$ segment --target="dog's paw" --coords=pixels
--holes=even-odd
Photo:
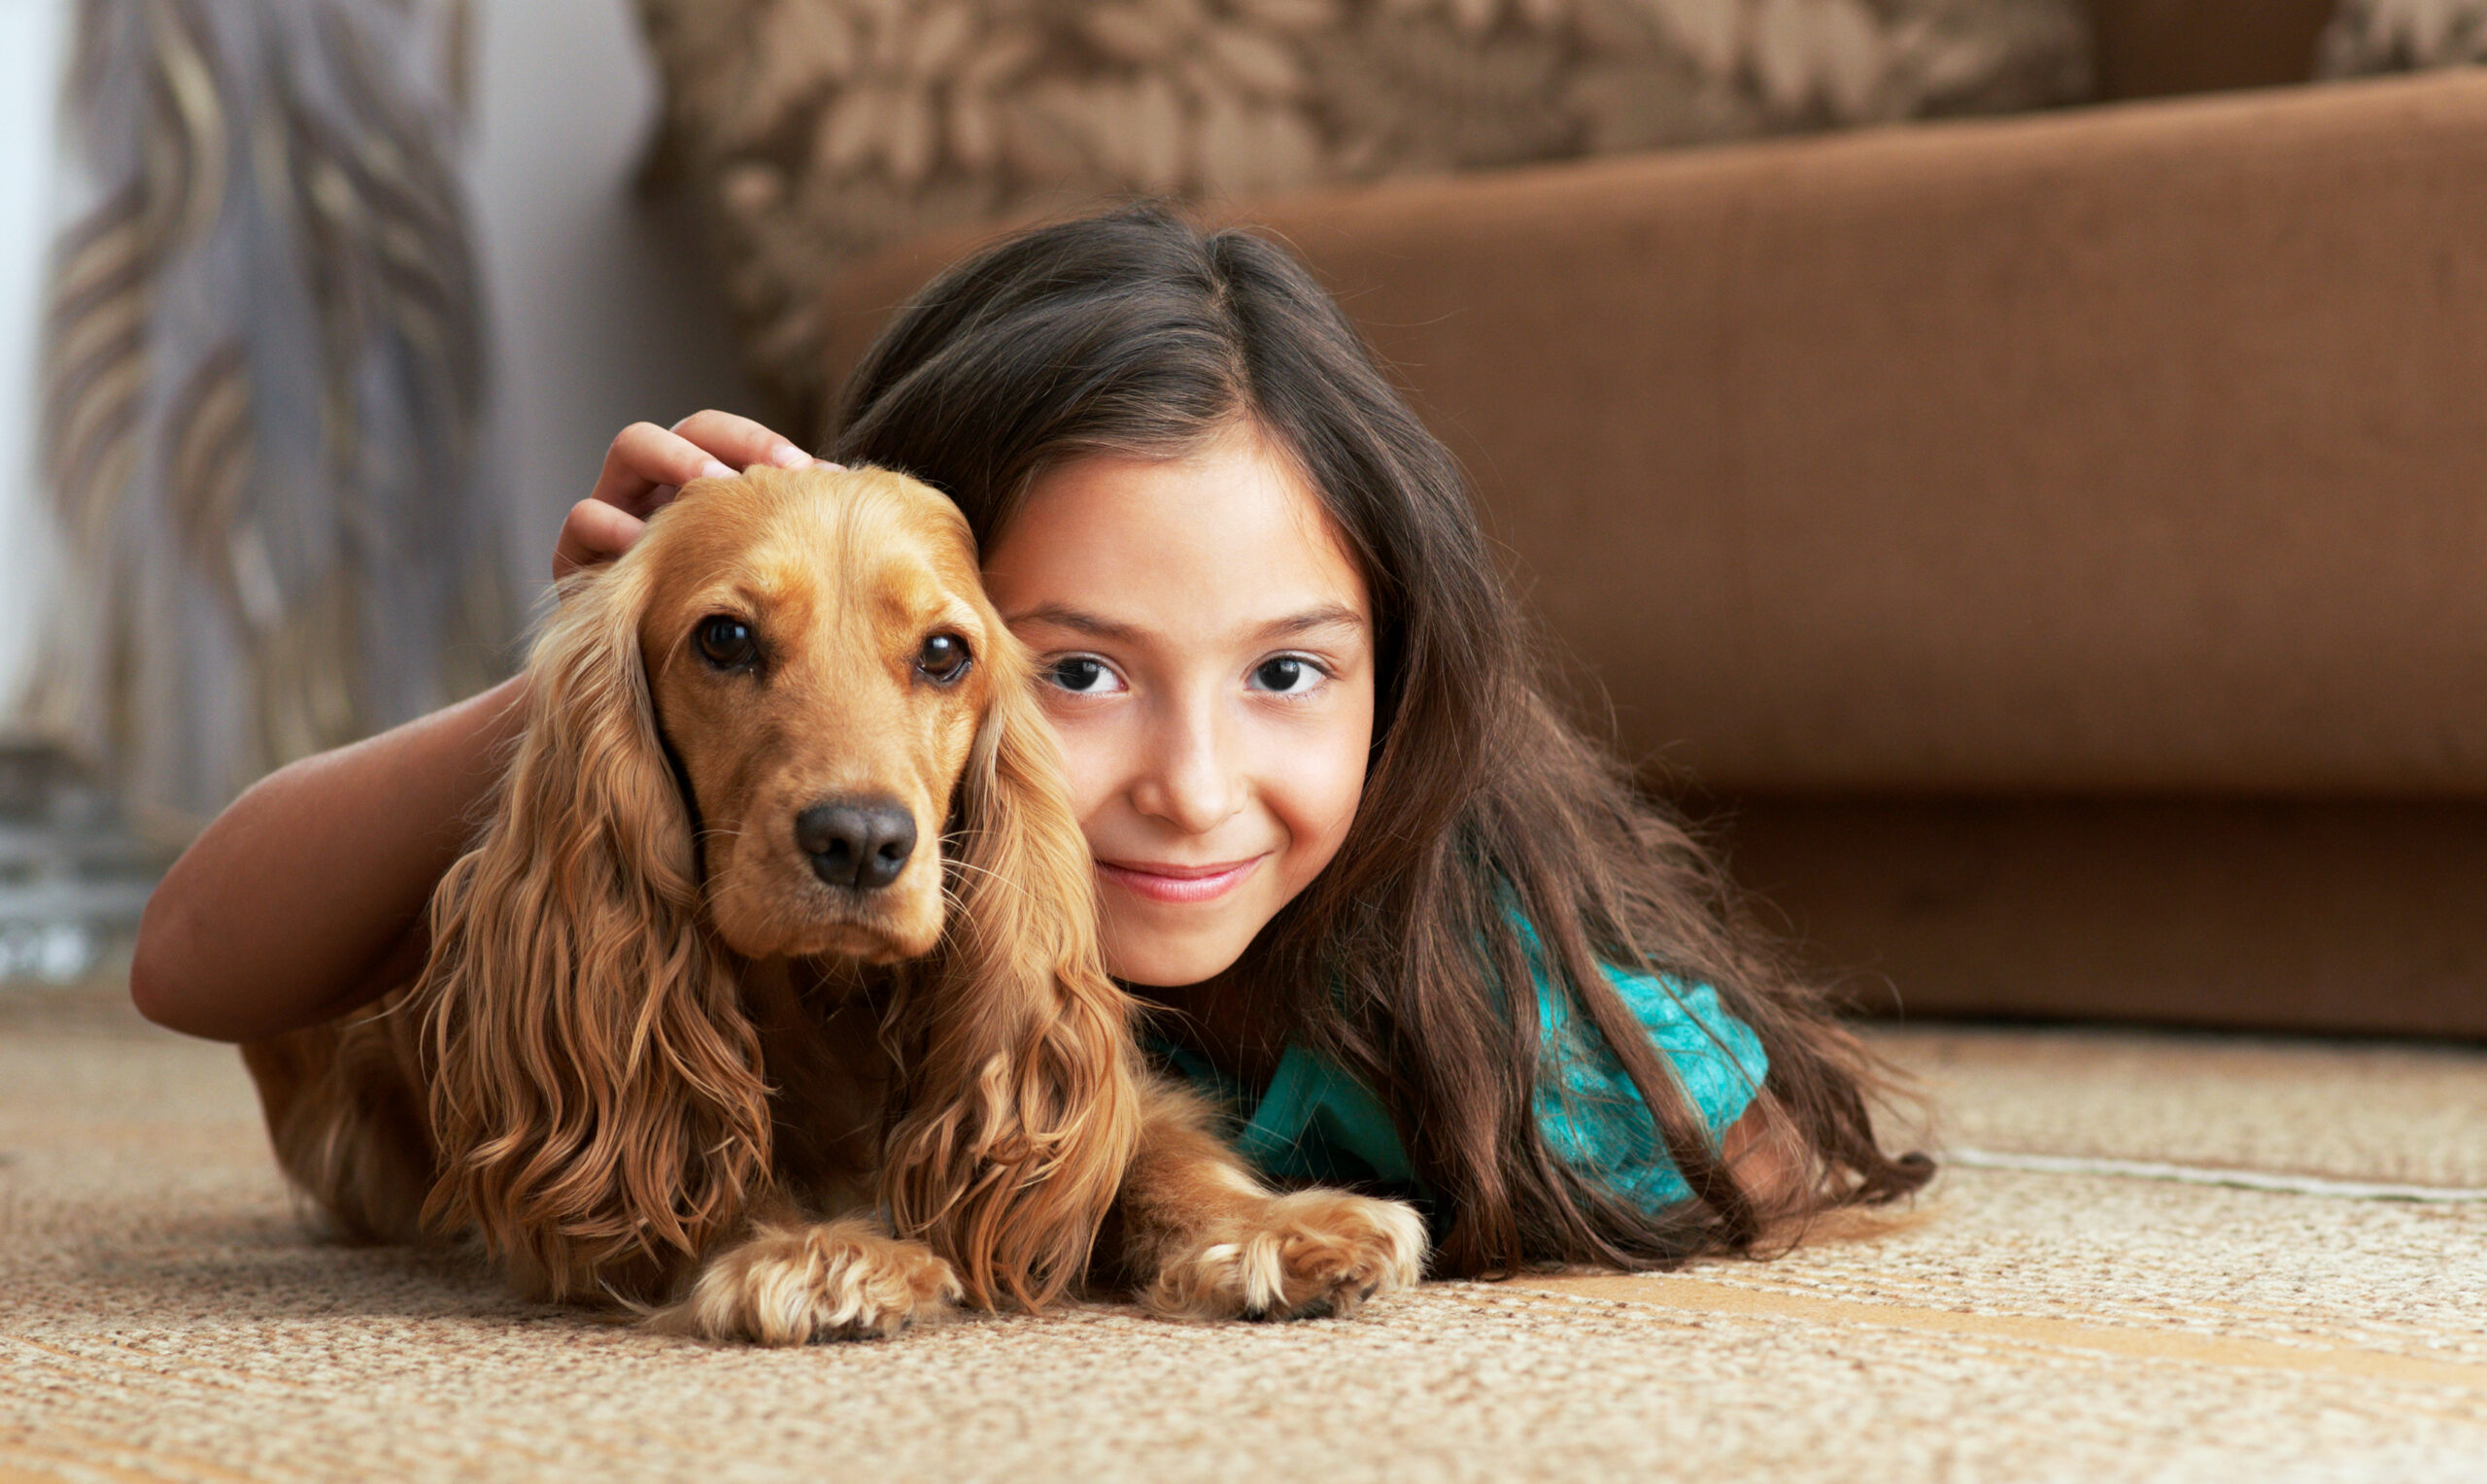
[[[1412,1286],[1418,1277],[1427,1247],[1423,1222],[1406,1203],[1324,1190],[1310,1190],[1267,1198],[1256,1207],[1215,1223],[1169,1253],[1142,1301],[1159,1315],[1193,1319],[1346,1317],[1373,1298]]]
[[[698,1276],[688,1296],[655,1315],[653,1325],[662,1331],[718,1340],[747,1340],[770,1346],[796,1346],[816,1341],[892,1337],[916,1320],[939,1313],[961,1297],[962,1287],[950,1265],[922,1243],[892,1238],[860,1221],[799,1226],[762,1225],[750,1237],[714,1257]]]

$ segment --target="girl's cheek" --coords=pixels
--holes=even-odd
[[[1345,840],[1360,804],[1364,773],[1364,759],[1360,748],[1352,757],[1338,759],[1307,803],[1306,831],[1314,835],[1320,844],[1323,864]]]
[[[1370,689],[1342,698],[1349,701],[1317,737],[1295,735],[1285,739],[1262,774],[1293,840],[1307,877],[1324,865],[1344,841],[1360,805],[1371,738]]]
[[[1052,725],[1064,763],[1066,783],[1074,814],[1086,831],[1114,792],[1122,773],[1125,744],[1107,719],[1073,705],[1047,704],[1045,714]],[[1092,853],[1098,843],[1090,836]]]

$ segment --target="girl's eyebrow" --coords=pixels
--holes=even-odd
[[[1143,636],[1138,627],[1066,604],[1050,601],[1016,615],[1005,615],[1005,623],[1013,626],[1025,624],[1047,624],[1097,638],[1125,643],[1138,643]],[[1350,606],[1335,603],[1322,605],[1260,625],[1251,635],[1257,643],[1293,636],[1312,630],[1337,627],[1362,631],[1367,625],[1366,616]]]
[[[1128,643],[1136,641],[1141,636],[1137,628],[1063,603],[1047,602],[1020,614],[1003,616],[1006,624],[1015,626],[1022,624],[1047,624],[1095,637]]]
[[[1342,627],[1361,631],[1368,625],[1365,616],[1354,608],[1342,604],[1327,604],[1265,624],[1255,633],[1257,638],[1265,640],[1292,636],[1319,628]]]

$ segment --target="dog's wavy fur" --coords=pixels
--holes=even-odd
[[[629,557],[570,584],[529,659],[529,719],[481,836],[433,895],[430,957],[418,982],[341,1021],[245,1048],[283,1165],[348,1239],[402,1241],[474,1234],[528,1296],[659,1306],[676,1329],[776,1342],[889,1332],[952,1298],[1038,1308],[1086,1274],[1101,1227],[1114,1233],[1108,1265],[1166,1312],[1192,1315],[1345,1311],[1368,1294],[1413,1281],[1424,1243],[1413,1211],[1392,1201],[1268,1193],[1210,1133],[1195,1101],[1141,1071],[1127,998],[1101,967],[1090,865],[1022,652],[982,596],[964,522],[932,490],[884,472],[757,472],[690,486]],[[924,791],[941,851],[929,919],[814,922],[777,900],[748,902],[755,841],[736,820],[697,819],[702,777],[741,778],[732,744],[756,735],[780,748],[814,722],[732,708],[721,739],[659,711],[666,685],[712,684],[655,607],[696,551],[684,523],[769,524],[805,501],[891,509],[937,556],[937,593],[972,631],[974,691],[898,703],[968,708],[935,715],[915,752],[966,751]],[[851,621],[849,644],[870,650],[875,618]],[[848,606],[885,611],[900,599],[869,590]]]

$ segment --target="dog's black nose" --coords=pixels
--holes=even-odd
[[[798,814],[795,826],[796,844],[809,858],[816,876],[831,886],[870,892],[890,885],[903,872],[917,840],[912,812],[887,798],[832,801],[810,807]]]

